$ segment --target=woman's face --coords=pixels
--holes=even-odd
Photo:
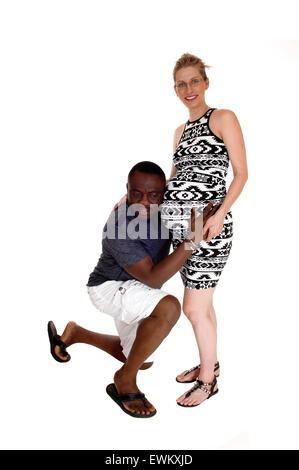
[[[205,103],[205,91],[209,86],[209,80],[204,81],[198,69],[192,66],[181,68],[176,74],[175,84],[174,87],[176,94],[185,105],[191,110],[196,108],[200,105]]]

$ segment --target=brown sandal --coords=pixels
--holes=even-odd
[[[220,366],[218,361],[216,364],[215,362],[214,373],[216,377],[219,377],[220,373]],[[184,376],[188,375],[189,373],[197,369],[200,371],[200,364],[190,369],[185,372]],[[198,379],[196,379],[196,378],[192,380],[186,381],[179,381],[177,375],[176,380],[179,383],[191,383]],[[180,373],[179,375],[181,375]]]

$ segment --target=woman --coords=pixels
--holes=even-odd
[[[200,364],[179,374],[176,379],[180,383],[196,382],[192,388],[177,399],[178,404],[186,407],[197,406],[218,391],[217,379],[220,369],[217,357],[217,327],[216,316],[213,304],[213,295],[223,269],[226,263],[232,246],[233,226],[231,207],[240,194],[248,178],[245,146],[241,129],[236,115],[231,110],[208,107],[205,100],[205,93],[209,86],[209,81],[205,71],[206,65],[197,57],[188,53],[182,55],[175,65],[173,73],[175,93],[189,110],[189,120],[177,128],[174,137],[174,150],[172,167],[161,207],[161,217],[170,229],[175,226],[177,232],[178,215],[195,205],[200,212],[212,201],[220,206],[215,214],[208,219],[203,228],[203,239],[179,271],[184,285],[183,311],[190,321],[193,328],[199,352]],[[234,177],[227,192],[225,181],[230,160]],[[172,243],[175,250],[181,241],[181,237],[176,235]]]

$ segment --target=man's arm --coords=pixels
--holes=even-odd
[[[150,256],[148,256],[134,264],[133,265],[124,267],[127,272],[137,279],[151,287],[155,288],[159,288],[176,273],[189,257],[193,250],[190,246],[188,240],[184,240],[177,249],[157,264],[154,265]],[[190,239],[198,243],[198,239],[202,240],[201,235],[195,233],[195,212],[192,208],[191,225],[191,231],[192,235]],[[219,207],[217,205],[210,211],[212,202],[204,209],[203,220],[203,224],[212,215],[214,214]]]
[[[154,265],[150,256],[148,256],[142,260],[130,266],[124,268],[127,272],[137,279],[151,287],[155,288],[159,288],[178,271],[188,258],[193,250],[188,248],[188,243],[185,239],[176,250],[161,261],[158,264]]]

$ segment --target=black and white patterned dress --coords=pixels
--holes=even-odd
[[[229,156],[224,142],[212,132],[209,126],[209,120],[214,108],[210,108],[204,115],[194,121],[187,121],[181,138],[173,156],[173,163],[177,170],[176,174],[169,182],[166,188],[163,202],[160,207],[162,221],[171,232],[173,237],[172,241],[173,249],[176,249],[189,232],[189,222],[192,207],[196,207],[199,214],[212,199],[215,204],[223,201],[226,194],[226,178],[229,165]],[[204,289],[216,286],[223,269],[227,261],[232,246],[233,228],[232,214],[230,210],[225,217],[222,232],[208,243],[203,240],[181,268],[180,273],[184,286],[191,289]]]

